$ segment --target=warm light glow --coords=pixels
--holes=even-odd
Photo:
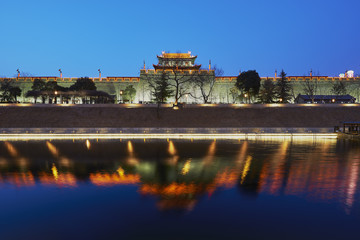
[[[322,138],[337,139],[337,133],[225,133],[219,134],[185,133],[142,134],[121,134],[123,133],[115,134],[50,134],[28,134],[0,134],[0,140],[6,141],[13,140],[40,140],[59,139],[63,140],[70,139],[68,140],[78,139],[82,140],[91,139],[119,139],[121,142],[121,139],[169,139],[167,138],[176,139],[180,139],[209,140],[218,139],[216,140],[227,139],[244,139],[242,140],[251,139],[267,139],[272,140],[295,139],[312,140]]]
[[[51,170],[52,170],[52,173],[55,180],[58,180],[58,171],[54,163]]]
[[[90,149],[91,145],[89,140],[86,140],[86,146],[88,150]]]
[[[47,140],[46,144],[48,148],[48,149],[54,157],[59,157],[59,152],[58,150],[53,144],[48,141]]]
[[[242,145],[238,156],[237,161],[240,164],[242,164],[245,159],[248,148],[248,143],[246,140]]]
[[[246,177],[249,170],[250,170],[250,166],[252,158],[251,156],[248,156],[246,161],[245,165],[241,178],[241,184],[243,183]]]
[[[182,175],[185,175],[189,172],[191,164],[191,160],[187,160],[182,169]]]
[[[188,194],[196,194],[199,189],[195,184],[191,183],[192,184],[178,183],[175,182],[168,185],[163,186],[155,184],[146,184],[142,185],[139,191],[142,194],[160,195],[171,196],[171,195],[176,196]]]
[[[19,156],[18,152],[12,144],[8,142],[3,143],[5,144],[5,146],[7,149],[9,153],[12,157],[17,157]]]
[[[127,149],[129,154],[132,154],[133,152],[133,146],[131,141],[128,141],[127,144]]]
[[[117,170],[118,173],[120,177],[124,177],[125,172],[123,168],[121,167],[120,166]]]
[[[199,106],[206,107],[214,107],[219,105],[217,104],[213,104],[208,103],[204,104],[199,104]]]
[[[32,173],[31,172],[27,172],[25,173],[14,173],[8,176],[7,177],[7,182],[14,185],[18,187],[30,186],[34,186],[35,184],[35,179]]]
[[[170,155],[174,156],[176,154],[176,150],[174,145],[172,141],[169,141],[168,151]]]
[[[40,173],[39,175],[39,179],[42,185],[55,185],[59,187],[76,187],[77,183],[76,179],[74,175],[70,173],[62,173],[58,174],[56,178],[55,177],[53,173],[52,175],[45,173]]]
[[[91,182],[95,185],[100,186],[104,186],[123,185],[132,185],[140,183],[140,176],[136,174],[137,175],[130,175],[132,174],[120,176],[119,175],[118,173],[114,174],[104,173],[92,173],[89,178]]]
[[[216,148],[216,141],[214,140],[211,144],[208,150],[208,154],[206,155],[210,156],[214,156]]]
[[[203,161],[205,164],[209,164],[212,161],[215,154],[216,148],[216,141],[213,141],[210,145],[206,156],[204,157]]]

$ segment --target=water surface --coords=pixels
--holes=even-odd
[[[251,141],[205,141],[145,140],[141,141],[113,140],[36,141],[0,142],[0,239],[284,239],[359,239],[360,209],[359,182],[360,144],[356,142],[328,139],[293,140],[289,139],[265,140],[258,139]]]

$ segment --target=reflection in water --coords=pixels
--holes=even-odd
[[[85,148],[84,143],[63,141],[53,142],[0,142],[1,153],[0,158],[0,188],[6,186],[27,187],[40,185],[62,187],[81,187],[85,182],[100,187],[109,187],[127,185],[136,186],[140,195],[156,197],[158,209],[193,209],[201,196],[206,195],[210,197],[216,192],[220,192],[226,189],[237,188],[240,194],[250,194],[255,197],[264,194],[277,196],[282,195],[292,195],[315,201],[334,201],[342,204],[349,213],[359,199],[360,150],[356,143],[335,140],[303,141],[299,142],[287,139],[281,142],[277,141],[208,141],[191,142],[173,141],[134,141],[120,142],[110,141],[90,143],[87,139]]]
[[[174,156],[176,153],[175,147],[173,141],[169,141],[169,144],[168,151],[171,156]]]
[[[52,167],[51,171],[52,169],[52,173],[53,175],[55,180],[57,181],[58,179],[58,172],[56,167],[54,163],[53,165]]]
[[[4,142],[5,146],[7,149],[9,153],[12,157],[18,157],[19,153],[18,155],[18,152],[12,144],[8,142]]]
[[[182,169],[182,175],[185,175],[189,172],[191,164],[191,160],[187,160]]]
[[[90,149],[91,145],[89,140],[86,140],[86,146],[88,150]]]
[[[59,157],[59,152],[57,148],[51,143],[48,141],[47,140],[46,144],[48,148],[48,149],[54,157],[57,157],[55,158]]]
[[[246,161],[245,166],[242,173],[241,180],[241,184],[243,184],[244,180],[245,179],[247,174],[250,169],[250,166],[252,158],[251,156],[248,156]]]
[[[205,156],[203,161],[204,161],[205,164],[210,164],[212,161],[214,157],[216,149],[216,141],[214,140],[210,145],[208,149],[207,155]]]
[[[134,150],[133,151],[133,146],[131,141],[128,141],[127,144],[127,148],[129,155],[132,155]]]
[[[354,196],[357,189],[359,177],[359,173],[360,155],[360,151],[357,149],[352,149],[349,154],[348,157],[348,163],[349,161],[348,169],[346,170],[348,178],[348,183],[349,181],[348,187],[346,193],[346,201],[347,211],[349,211],[353,205],[353,204],[355,200],[355,196]]]

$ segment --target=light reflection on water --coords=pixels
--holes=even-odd
[[[305,200],[301,208],[306,208],[306,201],[321,204],[333,204],[341,209],[344,215],[358,215],[358,210],[359,192],[360,143],[330,139],[296,140],[271,141],[267,140],[245,141],[184,141],[162,140],[102,141],[74,141],[0,142],[0,194],[11,187],[20,192],[25,190],[39,194],[35,189],[42,188],[46,195],[46,189],[74,189],[80,192],[89,184],[97,189],[108,189],[114,191],[126,186],[135,187],[137,198],[154,199],[157,211],[179,210],[192,213],[203,204],[205,198],[209,201],[229,192],[242,196],[250,196],[255,199],[264,199],[268,196],[275,197],[277,201],[289,204],[285,198],[292,197]]]

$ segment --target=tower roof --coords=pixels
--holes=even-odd
[[[187,53],[169,53],[161,52],[163,53],[159,56],[157,56],[158,58],[175,59],[188,59],[195,58],[198,56],[194,56],[190,54],[192,53],[190,51]]]

